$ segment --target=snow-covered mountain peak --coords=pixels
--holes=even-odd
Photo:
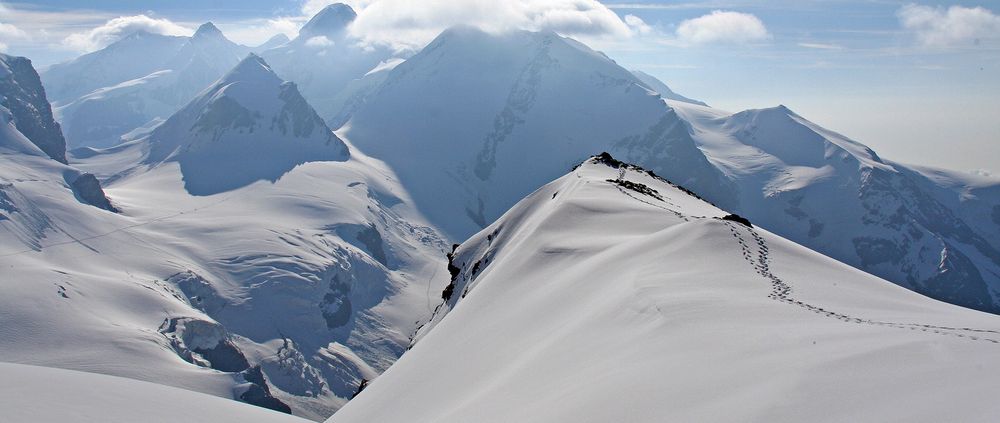
[[[694,144],[686,125],[664,101],[627,70],[597,51],[551,32],[512,31],[490,32],[466,25],[447,29],[419,53],[390,70],[384,81],[353,114],[346,134],[361,150],[392,165],[413,191],[418,206],[455,238],[461,238],[486,225],[527,193],[598,151],[607,151],[650,168],[710,196],[722,198],[721,177]],[[442,196],[442,190],[454,191]]]
[[[207,22],[199,27],[193,36],[189,38],[184,48],[178,53],[178,57],[182,59],[187,59],[192,55],[201,56],[197,58],[209,64],[213,64],[221,61],[224,63],[229,56],[236,54],[242,54],[245,48],[228,39],[213,23]],[[213,55],[226,55],[223,57],[213,57]]]
[[[273,71],[263,58],[254,53],[250,53],[225,75],[221,79],[217,85],[227,85],[233,83],[243,83],[259,85],[280,84],[283,82]]]
[[[476,26],[465,24],[459,24],[448,28],[441,32],[423,51],[431,51],[445,47],[453,49],[468,48],[477,49],[475,48],[487,49],[486,53],[491,53],[490,49],[515,44],[530,44],[534,45],[549,44],[558,40],[564,41],[568,40],[549,30],[541,31],[514,30],[495,32],[485,30]],[[525,51],[524,54],[531,54],[531,51]]]
[[[715,207],[646,172],[602,154],[527,196],[494,222],[449,253],[450,285],[442,292],[434,319],[420,330],[419,340],[399,361],[327,421],[331,423],[432,421],[440,422],[507,422],[514,421],[587,422],[736,421],[745,419],[787,422],[819,419],[833,421],[950,419],[958,409],[972,420],[997,413],[997,404],[971,395],[996,384],[984,373],[1000,342],[996,317],[934,301],[815,253]],[[856,400],[857,407],[844,407],[844,394]],[[881,400],[890,391],[894,401]],[[940,408],[942,401],[957,406]]]
[[[729,134],[744,144],[758,149],[790,166],[802,166],[815,168],[842,163],[869,168],[891,169],[871,149],[844,136],[825,129],[805,119],[784,105],[769,108],[746,110],[726,118],[723,126]]]
[[[86,54],[70,61],[54,65],[45,70],[41,75],[47,92],[54,105],[61,106],[98,89],[113,86],[123,82],[143,77],[151,73],[165,68],[165,64],[171,60],[188,41],[188,37],[170,36],[150,33],[142,30],[137,30],[100,50]],[[72,144],[73,138],[67,132],[67,136]],[[66,124],[65,118],[61,123]]]
[[[126,135],[137,128],[150,127],[170,116],[233,67],[249,52],[249,48],[230,41],[215,25],[210,22],[203,24],[192,37],[170,37],[142,32],[137,32],[103,49],[66,63],[53,66],[45,75],[47,89],[52,88],[55,93],[56,109],[70,145],[74,147],[84,146],[105,147],[121,143]]]
[[[348,5],[341,3],[335,3],[327,6],[315,15],[300,29],[298,38],[304,40],[314,37],[321,36],[336,36],[342,33],[346,28],[357,16],[356,12]]]
[[[283,33],[278,34],[273,36],[266,41],[260,45],[253,49],[258,52],[281,46],[291,41],[288,36]]]
[[[224,39],[226,38],[222,32],[213,23],[209,21],[199,26],[191,38],[195,40],[206,39]]]
[[[260,56],[251,53],[225,75],[150,134],[150,150],[145,162],[153,164],[166,160],[180,161],[186,186],[192,194],[208,194],[230,189],[261,179],[274,181],[286,172],[299,164],[311,161],[347,160],[349,154],[347,147],[330,129],[300,94],[295,84],[281,80]]]

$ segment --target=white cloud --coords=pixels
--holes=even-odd
[[[0,22],[0,40],[23,39],[28,37],[26,32],[18,28],[17,26]]]
[[[218,23],[217,25],[230,40],[246,45],[255,46],[261,44],[279,33],[281,33],[293,39],[297,34],[299,29],[305,21],[304,18],[292,17],[278,17],[276,18],[260,19],[262,18]]]
[[[970,8],[959,6],[952,6],[946,9],[912,4],[908,4],[900,8],[897,14],[901,24],[904,28],[913,32],[917,39],[922,45],[930,47],[943,47],[967,45],[972,45],[985,39],[994,39],[1000,37],[1000,17],[989,10],[981,7]]]
[[[626,38],[649,28],[636,17],[632,21],[633,25],[628,24],[612,11],[596,0],[465,0],[460,2],[452,0],[376,0],[370,2],[358,1],[358,18],[351,27],[351,33],[365,44],[387,45],[398,50],[412,50],[423,46],[445,29],[457,25],[472,25],[487,31],[498,32],[515,29],[537,30],[551,30],[564,35],[587,38]],[[316,4],[326,2],[316,0]]]
[[[29,38],[27,33],[14,25],[0,22],[0,51],[7,51],[9,47],[8,43],[15,41],[24,40]]]
[[[630,14],[624,16],[624,21],[635,33],[642,34],[648,34],[653,31],[652,27],[647,24],[647,23],[637,16]]]
[[[191,35],[193,31],[166,19],[157,19],[144,15],[118,17],[110,20],[102,25],[88,31],[70,34],[63,40],[63,44],[71,48],[82,51],[91,51],[99,49],[124,36],[138,30],[143,30],[153,33],[168,35]]]
[[[738,44],[768,40],[771,37],[762,21],[752,14],[729,11],[716,10],[706,15],[681,22],[676,31],[677,39],[688,44],[708,44],[723,43]]]
[[[306,46],[314,48],[325,48],[334,46],[335,42],[324,36],[316,36],[308,39],[305,43]]]
[[[802,42],[797,44],[800,47],[812,49],[829,50],[842,50],[845,48],[842,46],[837,44],[808,42]]]

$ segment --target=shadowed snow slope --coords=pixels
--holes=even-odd
[[[592,159],[567,175],[535,191],[491,225],[462,244],[452,256],[454,278],[450,296],[409,352],[328,421],[332,423],[425,421],[434,422],[887,421],[992,421],[1000,407],[992,398],[1000,365],[994,358],[1000,349],[1000,317],[934,301],[842,264],[758,228],[722,219],[726,213],[635,167],[621,167],[612,160]]]
[[[0,387],[0,409],[4,410],[4,422],[23,422],[130,423],[139,422],[152,423],[188,422],[247,423],[307,423],[308,421],[272,411],[185,390],[128,379],[90,373],[7,363],[0,363],[0,377],[5,381]]]

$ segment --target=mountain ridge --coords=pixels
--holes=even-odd
[[[610,160],[594,159],[537,190],[451,253],[452,291],[406,355],[327,421],[333,423],[369,421],[535,421],[564,422],[701,420],[831,421],[904,418],[947,418],[957,411],[973,421],[991,415],[995,408],[981,391],[991,384],[981,373],[983,360],[1000,347],[1000,330],[994,316],[934,301],[835,261],[761,229],[725,219],[731,215],[636,167]],[[942,398],[960,407],[940,408]],[[773,407],[773,398],[781,398],[782,407]],[[944,350],[952,360],[937,360]],[[885,390],[892,390],[892,400],[885,401]],[[418,382],[421,390],[406,390]]]

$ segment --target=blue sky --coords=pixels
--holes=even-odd
[[[403,51],[418,48],[444,26],[462,23],[498,28],[553,29],[584,41],[623,64],[656,75],[680,93],[731,111],[784,104],[807,118],[868,145],[889,159],[966,171],[978,169],[1000,172],[1000,1],[955,2],[868,0],[785,0],[757,1],[727,0],[661,1],[637,0],[515,0],[503,2],[480,0],[349,0],[359,10],[358,39],[395,45]],[[30,57],[41,67],[101,47],[131,25],[184,36],[203,21],[212,20],[234,41],[255,45],[280,31],[292,36],[306,18],[328,0],[98,0],[94,1],[42,0],[20,3],[0,0],[0,51]],[[139,22],[132,18],[140,14],[148,20]],[[126,16],[111,26],[108,21]]]

